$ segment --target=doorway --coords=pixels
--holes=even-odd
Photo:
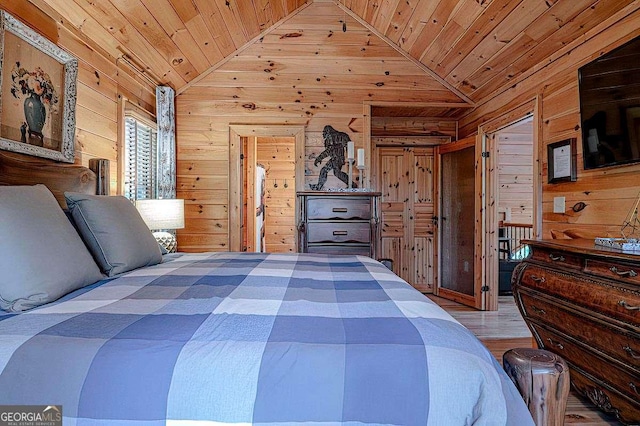
[[[299,208],[295,199],[295,191],[304,187],[304,154],[305,126],[273,125],[230,125],[229,166],[229,251],[256,251],[256,249],[270,251],[298,251],[295,231],[299,216]],[[265,201],[260,212],[262,188],[257,192],[262,180],[257,178],[260,174],[258,168],[259,162],[265,170],[264,181]],[[285,233],[287,228],[292,231],[293,239],[279,239],[273,233],[278,229]],[[262,213],[263,228],[259,228],[258,214]],[[264,241],[261,237],[262,229],[266,231]],[[282,204],[286,207],[280,210],[277,206]],[[293,161],[293,178],[290,170]],[[270,231],[263,226],[271,226]]]
[[[511,275],[518,262],[528,255],[528,247],[521,241],[532,238],[534,223],[534,143],[533,116],[527,116],[519,120],[488,134],[489,148],[496,152],[495,169],[495,202],[497,216],[494,220],[497,234],[497,255],[492,270],[497,267],[498,273],[499,295],[511,295]]]
[[[480,250],[482,257],[482,281],[489,290],[486,294],[485,310],[498,310],[500,266],[502,266],[503,282],[510,276],[506,268],[513,265],[500,265],[500,259],[517,261],[521,257],[526,255],[526,248],[521,245],[520,240],[528,238],[539,238],[542,227],[542,187],[541,154],[539,140],[540,99],[535,98],[478,127],[478,137],[486,154],[485,162],[481,166],[484,189],[482,223],[482,238]],[[506,225],[524,228],[526,232],[521,238],[517,236],[514,229],[505,229]],[[511,241],[508,245],[504,242],[508,237]]]
[[[296,228],[295,211],[296,205],[295,168],[295,137],[242,137],[243,149],[242,173],[243,177],[243,202],[242,251],[279,253],[296,251]]]

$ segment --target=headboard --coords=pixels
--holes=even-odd
[[[101,159],[92,159],[89,163],[90,168],[82,166],[56,162],[22,154],[4,151],[0,151],[0,185],[27,185],[44,184],[50,189],[62,207],[67,208],[63,192],[68,191],[102,195],[109,195],[109,160]]]

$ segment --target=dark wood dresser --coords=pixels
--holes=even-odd
[[[301,219],[298,226],[299,244],[299,251],[307,253],[336,254],[354,254],[375,257],[376,251],[376,239],[378,219],[377,210],[377,199],[380,194],[373,192],[359,192],[301,191],[297,193],[300,206]]]
[[[515,300],[539,346],[563,357],[569,365],[572,385],[581,394],[587,397],[602,410],[613,414],[621,421],[628,424],[640,424],[640,256],[594,245],[594,240],[542,240],[525,242],[533,249],[531,255],[516,267],[512,279]]]

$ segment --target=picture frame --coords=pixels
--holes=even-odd
[[[554,183],[572,181],[577,181],[577,143],[576,138],[570,138],[564,140],[552,143],[548,145],[548,183]]]
[[[21,22],[5,11],[0,11],[0,149],[71,163],[75,162],[75,117],[78,64],[77,59]]]

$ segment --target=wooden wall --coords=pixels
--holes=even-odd
[[[178,196],[186,199],[186,228],[178,232],[179,245],[183,251],[227,250],[229,238],[228,225],[228,190],[230,178],[228,168],[230,124],[293,124],[306,126],[305,170],[306,186],[317,181],[320,170],[327,160],[316,166],[315,159],[324,149],[322,130],[327,125],[347,134],[357,147],[362,147],[365,120],[363,103],[412,102],[460,103],[461,99],[412,61],[407,59],[332,3],[321,2],[308,5],[253,44],[241,50],[237,55],[178,94],[176,107],[177,119]],[[346,187],[330,173],[324,188]],[[346,17],[347,31],[342,32],[342,22]]]
[[[499,131],[496,135],[498,146],[498,211],[510,211],[510,222],[521,224],[533,224],[533,121],[529,119],[523,122]]]
[[[500,90],[460,120],[460,136],[475,134],[479,125],[493,119],[507,114],[519,106],[537,97],[539,101],[537,110],[540,125],[538,130],[542,163],[542,181],[543,185],[542,202],[543,237],[587,236],[587,237],[612,235],[617,236],[622,222],[638,196],[640,172],[640,164],[585,171],[583,165],[578,86],[578,68],[605,53],[640,35],[640,5],[636,2],[588,32],[581,39],[567,40],[565,46],[544,61],[529,70],[526,76],[513,85]],[[576,182],[547,184],[547,145],[567,138],[578,138],[577,154],[578,176]],[[557,196],[566,196],[565,213],[553,213],[553,198]],[[580,201],[587,205],[583,210],[576,212],[571,208]]]
[[[56,12],[43,6],[46,13],[24,0],[0,0],[0,8],[5,10],[77,58],[79,63],[76,111],[76,163],[87,166],[90,158],[105,158],[110,160],[111,193],[115,194],[118,187],[118,102],[122,95],[135,104],[151,112],[155,111],[155,89],[139,82],[133,77],[117,68],[112,58],[106,58],[93,50],[76,34],[64,25],[65,20],[61,20]]]

